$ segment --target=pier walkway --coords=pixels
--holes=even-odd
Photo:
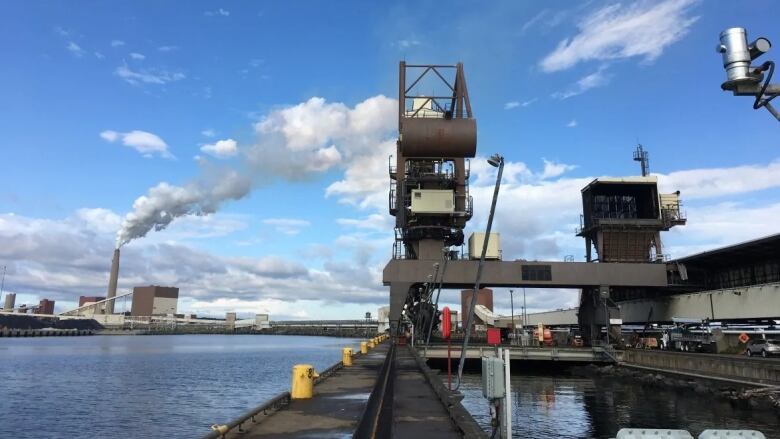
[[[359,421],[388,351],[389,343],[384,343],[364,355],[356,356],[351,367],[343,367],[316,385],[314,389],[314,398],[291,400],[287,406],[255,424],[250,423],[244,424],[244,433],[236,432],[225,437],[246,439],[255,438],[334,438],[351,437]]]
[[[428,439],[461,438],[462,434],[454,424],[448,412],[438,398],[433,386],[427,380],[410,348],[406,347],[399,347],[396,356],[396,368],[393,403],[393,415],[392,436],[398,438],[406,438],[419,437]]]
[[[423,437],[427,439],[472,438],[485,438],[484,432],[460,403],[461,395],[449,393],[437,375],[413,349],[406,345],[394,346],[387,340],[364,355],[354,355],[352,366],[343,366],[339,363],[326,371],[316,380],[312,399],[291,399],[288,391],[226,425],[224,432],[213,431],[203,438],[348,438],[400,438]]]

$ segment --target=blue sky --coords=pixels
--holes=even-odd
[[[7,61],[0,71],[2,172],[0,178],[0,263],[9,267],[5,287],[28,302],[51,296],[62,310],[84,295],[104,292],[114,237],[136,199],[166,181],[165,196],[209,192],[217,182],[236,182],[208,216],[180,216],[165,230],[135,240],[124,247],[121,287],[160,282],[182,288],[181,309],[218,315],[225,311],[268,312],[281,317],[355,317],[386,302],[386,291],[377,281],[391,249],[392,231],[386,209],[386,162],[395,136],[394,103],[399,59],[422,63],[463,63],[479,128],[479,155],[502,152],[509,164],[497,220],[509,258],[561,259],[569,253],[581,260],[583,243],[572,234],[579,215],[579,188],[595,176],[636,174],[639,166],[629,156],[638,141],[651,152],[651,167],[665,189],[682,191],[690,222],[665,237],[671,255],[677,256],[778,231],[780,171],[776,123],[765,111],[753,111],[750,98],[738,98],[719,91],[725,76],[715,46],[721,29],[744,26],[752,37],[779,39],[773,18],[780,15],[778,3],[758,0],[750,9],[734,2],[677,1],[649,2],[526,2],[460,3],[444,9],[438,2],[152,2],[4,2],[0,7],[0,47]],[[473,162],[476,211],[472,229],[483,225],[492,172],[477,159]],[[531,303],[536,310],[576,304],[576,292],[533,292]]]

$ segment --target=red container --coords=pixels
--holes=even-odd
[[[501,333],[499,328],[488,328],[487,331],[487,343],[490,345],[499,345],[501,341]]]

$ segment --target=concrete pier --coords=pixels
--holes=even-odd
[[[442,438],[485,438],[484,432],[460,403],[461,395],[448,392],[437,374],[427,367],[424,359],[409,346],[394,346],[386,340],[364,355],[354,355],[352,366],[345,367],[339,362],[327,376],[316,380],[312,399],[291,400],[289,391],[279,395],[263,405],[222,426],[215,426],[218,431],[208,434],[203,438],[262,438],[397,437],[401,438],[422,437],[429,439]]]
[[[314,397],[306,400],[291,400],[287,406],[267,417],[258,416],[255,423],[247,422],[243,427],[244,432],[232,432],[224,437],[231,438],[279,438],[350,437],[356,428],[375,382],[380,368],[388,351],[387,341],[365,355],[357,356],[353,361],[353,366],[341,368],[332,375],[318,383],[314,389]]]
[[[526,361],[551,361],[593,363],[610,363],[615,362],[614,353],[606,352],[603,347],[583,348],[555,347],[536,347],[500,346],[504,348],[510,348],[511,360]],[[447,346],[433,344],[427,348],[419,348],[420,355],[427,359],[435,359],[439,360],[447,358]],[[491,346],[481,346],[475,345],[467,349],[465,359],[470,360],[478,360],[484,356],[495,356],[495,348]],[[461,351],[459,345],[452,347],[451,357],[456,360],[460,357]]]
[[[780,359],[749,358],[744,356],[672,352],[653,350],[627,350],[622,353],[621,366],[648,369],[653,371],[684,375],[700,378],[711,379],[763,386],[780,386]]]

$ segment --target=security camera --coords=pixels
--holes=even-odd
[[[737,27],[724,30],[720,35],[720,42],[717,47],[717,52],[722,54],[723,66],[726,71],[727,79],[721,86],[722,90],[730,91],[736,96],[749,96],[754,97],[753,109],[758,109],[762,107],[766,108],[774,117],[780,121],[780,112],[769,103],[780,94],[780,85],[771,83],[776,64],[770,60],[756,66],[751,66],[751,62],[755,60],[770,50],[771,44],[767,38],[761,37],[748,44],[746,29]]]
[[[737,83],[756,83],[760,81],[763,75],[758,74],[751,70],[750,62],[769,51],[771,44],[767,38],[761,37],[749,44],[747,41],[747,31],[743,28],[736,27],[724,30],[720,35],[720,43],[717,48],[718,52],[722,54],[724,68],[727,74],[728,82]]]

